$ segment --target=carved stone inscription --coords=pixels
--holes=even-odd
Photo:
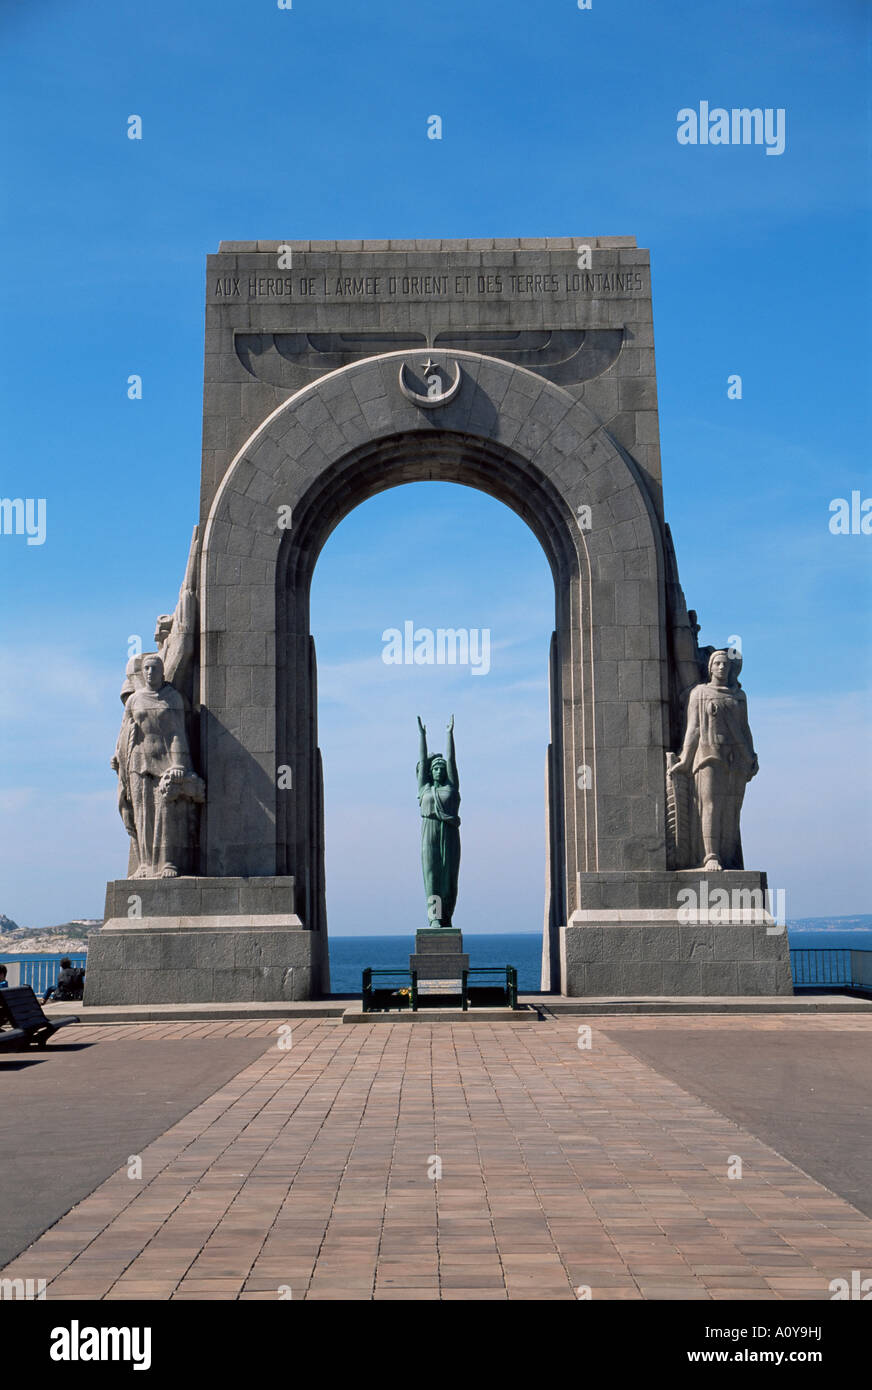
[[[616,270],[585,270],[544,273],[523,273],[506,268],[481,272],[445,273],[391,273],[379,271],[361,275],[344,275],[327,272],[274,274],[239,273],[211,276],[209,287],[214,301],[275,299],[292,300],[402,300],[547,298],[553,296],[628,296],[642,294],[647,289],[647,276],[637,267],[627,267]]]

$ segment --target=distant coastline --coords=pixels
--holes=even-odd
[[[0,913],[0,960],[26,954],[87,953],[89,936],[102,928],[102,919],[73,919],[63,924],[39,928],[22,927]],[[787,919],[787,932],[793,947],[872,949],[872,913],[832,917],[812,917]],[[348,935],[340,931],[328,930],[329,942],[358,943],[392,941],[398,943],[412,938],[407,933],[387,934]],[[541,941],[541,932],[514,932],[482,933],[468,927],[466,935],[483,943],[492,937],[507,938],[515,937],[526,942],[534,938]]]
[[[335,995],[359,995],[364,968],[407,972],[414,943],[414,934],[351,936],[329,933],[331,989]],[[519,989],[523,992],[537,992],[541,986],[542,932],[512,933],[480,933],[464,931],[464,945],[473,967],[501,968],[510,964],[517,968]],[[847,918],[806,918],[788,922],[788,943],[792,951],[815,950],[833,953],[826,968],[844,971],[844,961],[834,953],[872,950],[872,914]],[[18,928],[22,940],[12,940],[12,933],[0,932],[0,961],[12,961],[26,957],[40,961],[39,969],[49,969],[52,959],[58,965],[63,954],[86,960],[88,938],[99,925],[71,924],[75,936],[57,935],[58,928],[29,933]]]

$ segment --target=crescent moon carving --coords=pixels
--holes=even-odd
[[[406,363],[402,363],[399,370],[399,384],[402,394],[417,406],[423,408],[430,409],[446,405],[458,394],[462,379],[462,370],[459,363],[455,361],[455,376],[453,381],[445,391],[437,395],[422,395],[418,392],[412,390],[405,381]]]

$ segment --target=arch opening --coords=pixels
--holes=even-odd
[[[427,725],[430,752],[444,751],[445,724],[454,715],[461,788],[462,852],[456,924],[466,933],[533,932],[541,939],[544,859],[543,762],[549,738],[547,667],[555,598],[553,577],[540,544],[517,515],[485,493],[459,484],[430,481],[401,485],[371,497],[347,515],[327,543],[315,567],[310,598],[311,630],[318,661],[318,740],[324,767],[326,900],[332,951],[336,934],[397,935],[426,925],[415,773],[418,713]],[[398,637],[410,657],[414,630],[418,661],[407,661],[394,645]]]
[[[312,579],[325,542],[344,518],[359,506],[382,492],[412,482],[433,481],[456,483],[491,497],[514,511],[538,541],[550,570],[554,587],[554,622],[547,662],[551,728],[545,767],[549,813],[546,819],[546,920],[565,921],[566,868],[561,779],[563,700],[559,633],[579,623],[581,592],[578,548],[569,543],[571,521],[564,500],[523,458],[505,447],[453,432],[434,430],[393,435],[347,454],[311,484],[294,508],[293,523],[281,543],[276,571],[276,715],[279,759],[293,755],[297,772],[297,795],[277,801],[276,828],[277,872],[296,876],[298,913],[309,926],[326,929],[325,810],[324,772],[318,733],[317,659],[310,621]]]

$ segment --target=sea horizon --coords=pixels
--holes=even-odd
[[[409,971],[408,959],[414,948],[415,933],[348,934],[329,932],[331,994],[360,995],[363,969]],[[541,987],[542,931],[520,932],[481,932],[463,931],[464,944],[472,968],[500,968],[510,964],[518,970],[518,989],[523,993],[539,992]],[[792,949],[872,950],[872,914],[845,918],[796,919],[787,923],[788,942]],[[0,952],[0,961],[12,961],[22,956],[38,955],[40,959],[60,961],[62,955],[87,956],[87,942],[83,941],[80,947],[58,951],[34,952],[30,948]]]

